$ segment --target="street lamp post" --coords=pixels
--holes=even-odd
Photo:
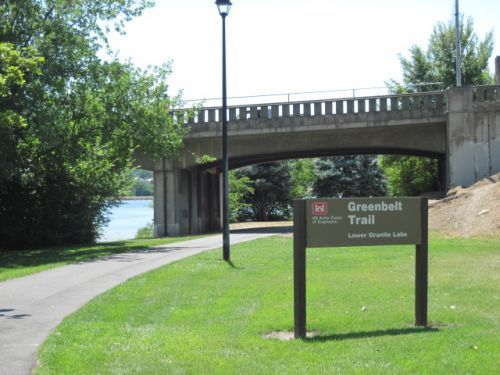
[[[455,0],[455,22],[456,54],[456,86],[458,87],[462,86],[461,63],[462,59],[461,52],[461,30],[460,23],[459,4],[459,0]]]
[[[225,20],[232,4],[229,0],[216,0],[215,4],[217,5],[219,13],[222,18],[222,138],[223,180],[222,212],[223,230],[223,257],[224,261],[230,261],[230,249],[229,226],[229,215],[228,192],[228,158],[227,135],[227,101],[226,78],[226,49],[225,26]]]

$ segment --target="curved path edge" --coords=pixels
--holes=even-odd
[[[147,250],[123,253],[86,262],[82,262],[49,270],[28,276],[0,282],[0,375],[23,375],[30,374],[36,366],[36,356],[39,347],[54,328],[67,316],[81,307],[94,297],[140,274],[187,257],[222,246],[222,235],[216,235],[198,239],[158,246]],[[265,233],[245,232],[247,233],[231,233],[231,243],[235,244],[273,235],[273,233]]]

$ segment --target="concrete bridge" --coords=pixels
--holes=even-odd
[[[438,160],[442,190],[454,185],[468,186],[481,179],[500,171],[500,85],[454,88],[446,91],[410,94],[235,106],[228,108],[228,137],[229,168],[235,168],[256,163],[297,158],[353,154],[400,154],[432,157]],[[175,113],[177,121],[185,123],[191,130],[185,141],[185,146],[178,160],[151,160],[146,157],[138,157],[138,163],[145,168],[154,170],[155,194],[155,236],[203,233],[220,228],[220,204],[221,108],[204,108],[197,110],[192,117],[181,111]],[[198,163],[204,155],[216,160],[203,164]]]

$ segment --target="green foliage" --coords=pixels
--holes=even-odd
[[[380,156],[379,161],[380,165],[386,175],[388,183],[388,189],[391,196],[417,196],[425,192],[439,191],[438,170],[437,172],[438,164],[435,159],[419,157],[392,155]]]
[[[233,223],[238,221],[241,214],[245,212],[250,208],[250,204],[245,201],[245,197],[254,193],[254,190],[252,182],[248,176],[238,176],[235,171],[230,171],[228,176],[229,190],[229,221]]]
[[[456,85],[456,71],[455,24],[451,20],[448,24],[440,22],[436,24],[430,37],[427,51],[415,45],[410,48],[410,58],[400,57],[401,66],[403,71],[403,84],[410,85],[433,82],[442,82],[444,87],[451,87]],[[468,18],[465,23],[463,17],[460,19],[462,56],[462,85],[481,85],[493,83],[493,79],[488,69],[488,61],[492,55],[494,41],[492,32],[487,33],[483,40],[479,40],[474,30],[472,18]],[[434,87],[420,86],[416,91],[427,91],[437,89]],[[390,85],[403,86],[397,82],[392,80]]]
[[[246,191],[238,197],[240,203],[234,204],[236,216],[232,214],[232,219],[259,221],[289,219],[291,212],[291,204],[294,199],[302,199],[315,194],[322,196],[338,196],[341,192],[347,196],[370,196],[386,195],[385,182],[374,158],[363,156],[355,157],[342,157],[318,159],[301,159],[276,163],[270,163],[242,168],[236,172],[236,177],[248,179],[248,185],[253,187],[253,191]],[[315,187],[318,191],[313,191]]]
[[[154,193],[154,188],[153,183],[139,179],[134,179],[131,184],[131,187],[127,190],[125,195],[128,196],[139,196],[137,197],[146,196],[152,196]]]
[[[200,156],[195,156],[195,163],[199,165],[201,165],[213,162],[217,160],[217,158],[213,156],[206,154],[204,154]]]
[[[187,129],[173,121],[169,111],[179,103],[179,97],[169,97],[167,81],[170,70],[169,64],[144,70],[116,61],[101,62],[96,53],[106,44],[106,25],[111,25],[120,31],[125,23],[152,3],[146,0],[114,0],[69,2],[65,0],[8,0],[0,3],[0,39],[2,43],[0,67],[1,81],[0,114],[9,114],[11,121],[1,122],[0,195],[0,248],[24,247],[42,245],[91,242],[97,237],[100,226],[106,222],[106,212],[115,204],[126,188],[134,151],[139,149],[153,157],[177,154]],[[5,123],[16,124],[6,129]]]
[[[310,196],[311,192],[312,186],[316,178],[314,166],[314,159],[298,159],[290,162],[291,171],[291,189],[290,194],[292,199],[303,199]]]
[[[144,227],[138,229],[135,236],[135,239],[150,239],[154,238],[154,226],[153,222],[150,222]]]
[[[16,164],[15,156],[16,152],[16,147],[24,147],[29,146],[24,144],[16,145],[16,139],[26,125],[26,120],[15,104],[15,97],[23,95],[25,83],[40,74],[39,64],[44,60],[38,56],[34,48],[28,47],[17,50],[13,44],[9,43],[0,42],[0,185],[1,187],[14,171]]]
[[[314,195],[318,197],[351,197],[374,196],[386,196],[386,183],[382,171],[378,166],[376,158],[364,155],[357,156],[340,156],[317,159],[315,163],[316,180],[314,181],[313,190]]]
[[[247,207],[241,210],[239,217],[241,220],[264,221],[285,219],[290,216],[291,201],[292,197],[290,193],[291,179],[291,175],[289,163],[283,162],[267,163],[241,168],[235,172],[238,178],[246,177],[253,187],[253,192],[246,194],[243,200]]]
[[[22,88],[25,85],[27,77],[25,76],[33,74],[37,75],[41,73],[39,66],[40,63],[43,62],[43,58],[38,56],[35,49],[31,47],[22,48],[21,50],[17,50],[12,43],[8,43],[0,42],[0,98],[4,99],[14,95],[16,89]]]
[[[150,171],[139,169],[132,169],[128,177],[128,185],[125,189],[123,195],[126,196],[152,196],[154,193],[154,186],[152,180],[154,174]]]

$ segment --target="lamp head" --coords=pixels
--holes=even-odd
[[[217,5],[220,15],[223,16],[223,17],[228,15],[232,4],[230,0],[216,0],[215,3]]]

